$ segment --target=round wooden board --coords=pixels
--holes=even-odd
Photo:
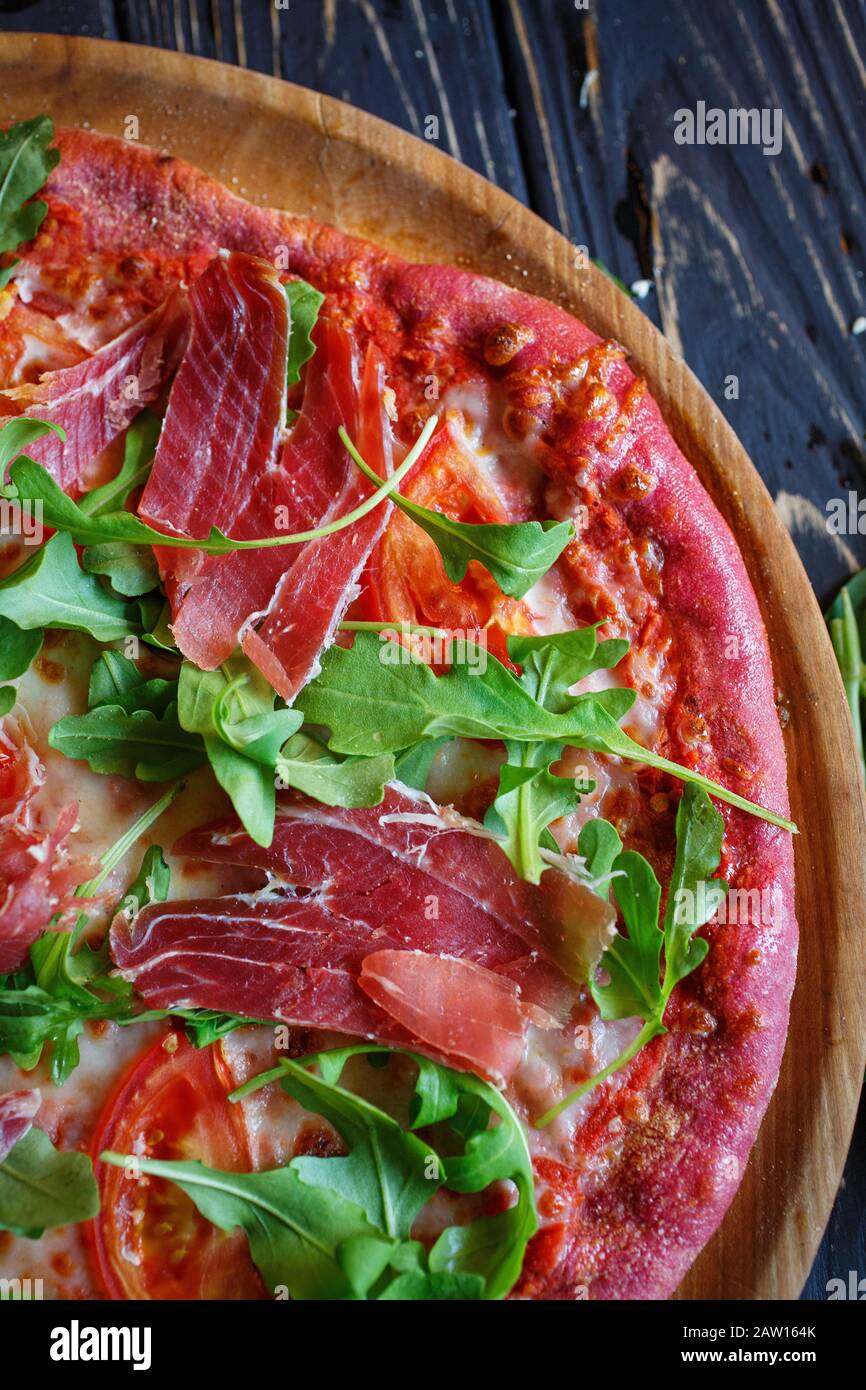
[[[574,246],[511,198],[421,140],[339,102],[283,82],[202,59],[94,40],[2,35],[0,39],[0,120],[20,119],[46,110],[57,122],[130,136],[190,160],[248,199],[302,213],[364,235],[413,259],[448,262],[482,272],[563,304],[599,333],[627,345],[636,371],[645,376],[679,444],[735,531],[760,601],[770,638],[782,706],[790,716],[786,734],[793,813],[802,830],[797,840],[798,914],[802,933],[798,983],[780,1080],[738,1195],[723,1224],[682,1284],[677,1296],[701,1299],[797,1298],[805,1281],[834,1200],[848,1148],[864,1069],[864,971],[857,939],[866,899],[866,837],[862,789],[844,694],[821,614],[801,563],[766,490],[730,427],[690,371],[641,312],[593,266],[581,270]]]

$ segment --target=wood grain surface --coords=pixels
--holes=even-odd
[[[419,142],[324,96],[262,79],[251,73],[142,50],[90,44],[4,36],[0,41],[0,110],[5,118],[47,109],[58,118],[122,135],[125,115],[139,116],[141,140],[191,159],[247,197],[303,211],[373,237],[410,255],[468,265],[566,304],[600,332],[621,339],[648,380],[677,438],[737,533],[765,612],[788,730],[792,798],[803,832],[798,842],[799,914],[804,930],[798,991],[782,1079],[741,1191],[721,1231],[691,1272],[681,1292],[693,1297],[797,1297],[822,1233],[845,1156],[863,1070],[863,968],[855,948],[862,915],[864,875],[862,798],[842,693],[817,605],[785,529],[721,411],[643,314],[600,273],[576,264],[575,247],[501,192],[440,155],[433,141]],[[449,24],[469,15],[448,52],[447,83],[475,64],[474,87],[491,77],[476,40],[482,29],[498,55],[520,55],[547,170],[552,215],[570,229],[575,179],[562,176],[562,128],[548,119],[547,69],[539,60],[553,36],[532,31],[546,5],[510,4],[505,32],[493,33],[491,7],[445,5]],[[421,102],[384,22],[385,6],[356,4],[390,76],[418,116],[440,113],[440,139],[525,197],[524,162],[510,122],[493,143],[489,112],[469,129],[445,101],[445,61],[432,62],[431,7],[408,6],[418,37],[418,82],[433,83],[435,101]],[[797,410],[797,392],[774,371],[763,299],[744,310],[743,343],[756,328],[764,351],[750,354],[749,399],[785,389],[785,412]],[[648,216],[650,271],[667,234],[669,265],[687,238],[680,275],[712,277],[720,262],[710,245],[693,243],[691,225],[666,230]],[[337,26],[345,6],[320,5],[324,45],[309,44],[308,81],[317,78],[316,64],[338,47]],[[687,346],[675,272],[665,276],[669,340]],[[190,6],[140,7],[161,21],[174,9],[176,46],[190,46]],[[588,52],[599,39],[584,17],[571,18],[574,52]],[[282,66],[284,14],[269,14],[273,64]],[[234,58],[245,59],[248,36],[244,15],[235,8]],[[626,167],[637,188],[629,208],[642,207],[638,165]],[[743,378],[741,350],[728,339],[727,347]],[[584,93],[588,110],[599,97],[597,80]],[[718,208],[708,191],[695,216]],[[602,250],[586,232],[573,241]],[[667,158],[682,154],[667,134]],[[574,100],[571,79],[558,95]],[[212,7],[223,24],[225,6]],[[228,40],[219,27],[220,52]]]

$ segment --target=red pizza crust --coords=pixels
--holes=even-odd
[[[97,277],[105,263],[126,267],[122,312],[129,319],[158,303],[179,279],[193,279],[221,246],[272,259],[329,293],[329,313],[382,350],[403,420],[422,404],[422,378],[488,380],[506,401],[510,437],[532,436],[550,488],[588,505],[591,523],[581,545],[566,557],[583,621],[609,616],[597,560],[661,574],[631,624],[641,641],[663,645],[677,678],[657,748],[781,814],[788,814],[784,748],[775,706],[773,675],[760,611],[735,540],[666,428],[657,407],[615,345],[605,345],[561,308],[451,267],[412,265],[370,244],[305,219],[248,205],[187,164],[145,148],[78,131],[58,133],[62,157],[48,184],[49,215],[28,261],[39,263],[49,278],[71,264]],[[670,1293],[717,1226],[736,1190],[780,1069],[796,962],[793,855],[788,834],[727,807],[723,870],[734,888],[773,892],[772,920],[710,927],[711,950],[703,967],[679,988],[669,1012],[670,1033],[639,1054],[616,1094],[600,1092],[582,1125],[574,1168],[541,1159],[546,1223],[530,1247],[517,1296],[545,1299],[663,1297]],[[662,864],[670,846],[671,814],[660,816],[646,849]],[[671,784],[641,773],[646,794]],[[579,1170],[593,1162],[591,1179],[578,1183]]]

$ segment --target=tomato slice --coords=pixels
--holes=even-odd
[[[432,539],[406,516],[395,511],[363,577],[363,594],[354,612],[370,621],[410,621],[456,630],[468,636],[486,631],[489,647],[499,656],[505,655],[504,632],[531,630],[525,605],[503,595],[495,581],[480,565],[472,562],[462,582],[454,583],[446,575],[440,554]],[[445,424],[438,429],[402,491],[413,501],[460,521],[504,523],[513,520],[501,496],[476,461],[459,444]]]
[[[202,1217],[189,1197],[170,1181],[139,1175],[97,1161],[103,1149],[169,1160],[199,1159],[206,1165],[232,1171],[249,1171],[252,1167],[242,1111],[226,1099],[232,1083],[223,1068],[219,1044],[196,1050],[180,1032],[171,1032],[134,1061],[103,1110],[91,1147],[102,1202],[99,1215],[89,1224],[89,1240],[94,1266],[106,1297],[114,1299],[161,1300],[255,1299],[265,1297],[264,1287],[248,1253],[247,1239],[242,1233],[226,1234]]]

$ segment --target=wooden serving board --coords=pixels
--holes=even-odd
[[[21,119],[45,110],[57,120],[119,136],[129,135],[193,162],[251,201],[289,209],[368,237],[413,259],[442,261],[485,273],[564,305],[599,333],[626,344],[636,371],[646,377],[675,437],[732,527],[747,563],[768,629],[786,730],[793,814],[801,829],[797,844],[800,962],[787,1049],[777,1089],[738,1195],[720,1230],[686,1277],[677,1296],[704,1299],[797,1298],[808,1273],[834,1200],[848,1148],[862,1080],[866,1045],[863,928],[866,893],[866,825],[858,767],[843,690],[821,614],[798,556],[755,469],[728,424],[682,360],[637,308],[571,244],[510,197],[421,140],[331,98],[248,71],[163,51],[93,40],[31,35],[0,35],[0,120]]]

